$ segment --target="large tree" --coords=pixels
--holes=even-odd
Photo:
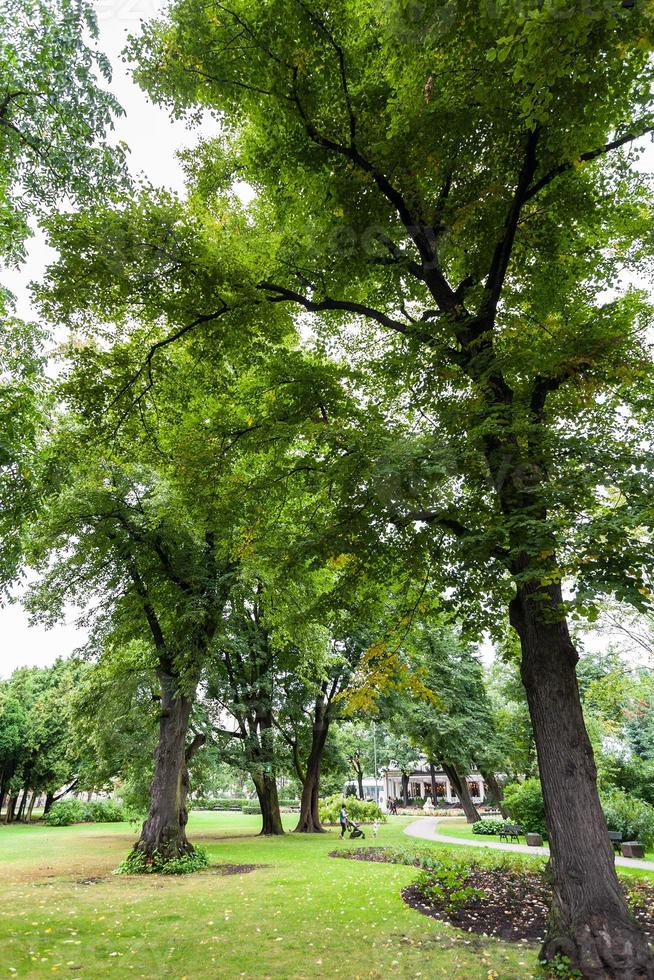
[[[439,549],[459,599],[469,605],[484,592],[487,609],[505,605],[522,646],[522,668],[538,753],[551,841],[555,896],[544,956],[566,953],[587,976],[645,976],[654,969],[646,943],[624,906],[596,790],[595,770],[575,680],[576,650],[568,632],[562,575],[576,577],[581,599],[606,590],[640,602],[640,564],[647,555],[647,536],[631,534],[641,519],[630,461],[644,456],[630,420],[646,410],[640,398],[652,365],[643,344],[645,303],[634,291],[606,297],[623,269],[641,258],[650,234],[648,192],[635,179],[626,150],[652,129],[650,84],[651,10],[646,5],[592,0],[580,8],[561,1],[531,9],[470,3],[420,9],[415,19],[401,2],[334,0],[319,9],[308,0],[238,1],[226,6],[179,0],[164,22],[150,23],[134,46],[142,85],[177,112],[206,106],[230,120],[221,138],[206,143],[189,169],[207,201],[238,175],[259,190],[252,234],[259,255],[262,235],[272,247],[256,287],[261,298],[341,319],[346,315],[386,329],[387,340],[372,349],[397,394],[398,378],[408,397],[396,398],[395,413],[421,414],[427,435],[412,469],[395,482],[395,498],[382,500],[389,518]],[[355,507],[374,509],[369,474]],[[624,506],[603,508],[614,487]]]
[[[407,693],[390,700],[389,724],[399,732],[405,732],[416,747],[432,764],[439,764],[447,774],[458,796],[468,821],[472,823],[479,819],[466,780],[466,774],[479,767],[481,760],[489,758],[495,736],[490,705],[485,690],[481,665],[471,650],[454,634],[445,627],[427,626],[418,631],[408,654],[412,668],[418,671],[426,690],[422,698]]]

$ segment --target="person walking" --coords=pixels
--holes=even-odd
[[[343,839],[345,835],[347,827],[347,812],[345,803],[343,803],[340,811],[339,818],[341,829],[340,839]]]

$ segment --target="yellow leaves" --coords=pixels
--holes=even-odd
[[[335,570],[339,570],[343,568],[353,560],[354,556],[350,553],[342,553],[329,559],[328,563],[329,567]]]

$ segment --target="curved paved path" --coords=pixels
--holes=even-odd
[[[438,818],[430,817],[421,817],[403,829],[404,833],[412,837],[446,844],[480,848],[533,855],[549,856],[549,850],[544,847],[533,847],[522,844],[501,843],[496,841],[490,841],[482,837],[478,840],[471,840],[437,833]],[[627,858],[616,856],[616,865],[624,867],[638,868],[643,870],[654,871],[654,862],[638,859]]]

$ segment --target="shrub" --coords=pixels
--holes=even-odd
[[[192,873],[208,867],[209,863],[206,851],[201,847],[196,847],[191,853],[175,858],[165,860],[156,855],[153,861],[148,861],[142,853],[137,851],[132,851],[122,863],[114,870],[113,874],[151,874],[180,875]]]
[[[94,822],[121,822],[127,819],[127,815],[124,807],[115,801],[111,800],[104,800],[102,801],[94,801],[85,805],[85,821]]]
[[[447,912],[451,913],[465,906],[473,899],[484,900],[487,896],[484,890],[469,885],[470,869],[462,863],[445,866],[437,866],[430,870],[422,870],[416,882],[416,886],[422,897],[440,906]]]
[[[58,802],[53,805],[45,816],[43,821],[49,826],[67,826],[85,821],[85,816],[86,810],[85,806],[81,801],[72,799]]]
[[[511,820],[520,825],[525,833],[538,833],[546,837],[547,830],[542,792],[539,779],[528,779],[523,782],[511,784],[506,787],[504,793],[504,804]]]
[[[241,807],[241,812],[245,815],[250,815],[261,814],[261,809],[260,805],[256,804],[249,804]]]
[[[472,826],[472,833],[480,835],[499,835],[506,822],[505,820],[493,818],[488,818],[475,822]]]
[[[72,824],[86,822],[122,822],[128,818],[123,806],[112,800],[95,801],[88,803],[73,799],[58,802],[53,805],[48,813],[44,818],[44,822],[50,826],[68,826]]]
[[[348,819],[354,822],[371,822],[376,818],[381,821],[386,821],[386,817],[374,801],[363,801],[353,797],[347,797],[346,803]],[[320,801],[320,818],[323,823],[337,823],[339,819],[339,813],[344,801],[340,793]]]
[[[654,842],[654,807],[640,799],[631,796],[622,790],[615,788],[601,794],[601,800],[602,806],[609,830],[622,833],[623,840],[638,840],[644,844],[647,850]]]

